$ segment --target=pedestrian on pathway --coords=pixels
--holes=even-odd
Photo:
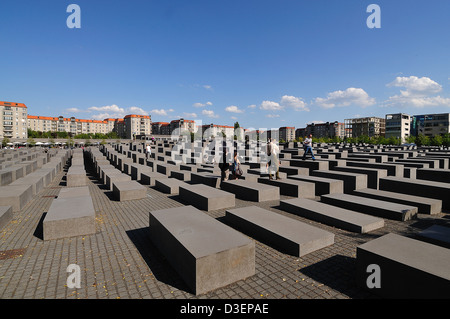
[[[280,162],[278,157],[279,151],[280,153],[279,148],[277,144],[276,145],[275,140],[276,139],[272,138],[268,146],[268,153],[270,153],[269,160],[269,166],[268,170],[269,175],[269,179],[272,179],[272,172],[270,171],[274,171],[276,179],[279,180],[281,179],[279,175],[279,168]]]
[[[310,134],[309,137],[305,138],[304,142],[303,143],[304,152],[302,160],[305,160],[306,158],[306,154],[310,152],[312,158],[314,162],[315,160],[315,158],[312,147],[312,134]]]

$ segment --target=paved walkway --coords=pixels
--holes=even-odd
[[[83,236],[47,241],[42,241],[42,218],[54,198],[65,184],[65,170],[56,176],[51,186],[42,190],[21,212],[15,214],[13,220],[0,231],[0,299],[117,299],[155,298],[160,299],[212,298],[229,299],[299,298],[318,299],[347,299],[374,298],[374,296],[357,288],[354,283],[355,252],[358,245],[390,232],[410,236],[435,223],[448,220],[449,214],[440,214],[437,218],[419,214],[419,219],[405,222],[385,220],[385,228],[366,234],[357,234],[324,225],[278,210],[279,201],[260,203],[249,202],[236,199],[236,207],[256,205],[311,224],[335,233],[335,244],[300,258],[284,254],[256,240],[256,275],[200,296],[193,295],[177,274],[150,241],[148,234],[149,212],[153,210],[181,206],[178,196],[167,195],[149,186],[147,198],[128,202],[113,201],[111,193],[100,184],[92,174],[88,173],[89,187],[96,211],[97,221],[97,231],[95,235]],[[69,274],[66,270],[69,264],[77,264],[81,269],[81,288],[68,288],[66,284]],[[204,213],[223,221],[225,210]],[[280,196],[284,200],[290,197]]]

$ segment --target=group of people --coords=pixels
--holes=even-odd
[[[222,181],[230,179],[237,179],[242,176],[242,170],[240,167],[240,163],[237,152],[235,149],[233,158],[232,163],[229,162],[227,149],[225,146],[224,149],[222,159],[219,164],[219,167],[221,171],[221,179]],[[269,179],[273,179],[274,176],[277,180],[281,179],[279,173],[280,160],[279,160],[278,156],[280,152],[278,145],[276,143],[274,138],[271,138],[269,143],[267,145],[267,151],[268,161],[266,165],[269,175]],[[302,159],[305,160],[308,153],[310,153],[313,160],[315,160],[315,158],[312,147],[312,133],[303,142],[304,153]],[[151,159],[151,147],[148,143],[145,150],[147,160]]]
[[[222,159],[219,164],[219,168],[221,169],[221,181],[225,181],[229,179],[237,179],[241,177],[243,173],[241,168],[240,167],[240,162],[239,160],[237,151],[234,151],[234,153],[232,163],[229,162],[228,157],[228,152],[226,148],[224,148]]]

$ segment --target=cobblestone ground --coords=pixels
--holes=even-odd
[[[96,212],[97,234],[47,241],[42,240],[42,218],[61,188],[65,186],[65,171],[61,171],[56,177],[52,184],[38,193],[22,211],[15,214],[13,220],[0,231],[0,299],[139,299],[261,299],[371,299],[375,296],[356,288],[354,280],[356,246],[390,232],[411,236],[434,223],[448,221],[449,214],[441,214],[436,217],[420,215],[418,219],[405,222],[385,220],[385,228],[366,234],[358,234],[320,224],[280,210],[278,201],[259,203],[236,200],[236,207],[256,205],[335,233],[335,243],[301,258],[284,254],[265,244],[255,240],[256,250],[256,275],[199,296],[194,296],[162,255],[150,242],[148,228],[150,211],[184,205],[177,196],[164,194],[148,186],[148,198],[127,202],[114,201],[110,192],[99,183],[95,176],[88,172],[88,183]],[[69,274],[66,267],[70,264],[78,264],[81,269],[81,288],[70,288],[66,285]],[[224,209],[205,213],[223,222]],[[290,198],[282,195],[281,199]]]

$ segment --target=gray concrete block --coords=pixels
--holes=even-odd
[[[286,211],[315,221],[331,226],[358,233],[365,233],[384,227],[384,220],[373,216],[354,211],[349,210],[308,199],[294,198],[296,199],[280,200],[280,208]]]
[[[164,193],[175,195],[173,194],[179,194],[179,186],[182,186],[189,185],[183,181],[177,179],[171,178],[165,178],[167,179],[156,180],[155,183],[155,188]]]
[[[292,179],[283,179],[279,180],[275,179],[269,179],[268,177],[264,178],[260,177],[262,178],[258,178],[258,183],[261,183],[274,186],[279,188],[281,195],[303,198],[315,198],[315,184],[310,182],[303,181]]]
[[[20,185],[30,185],[32,186],[32,190],[33,196],[40,192],[44,187],[44,177],[42,174],[32,175],[30,174],[22,178],[18,179],[10,184],[11,186]]]
[[[116,200],[120,201],[135,200],[142,199],[147,197],[147,188],[139,183],[133,180],[131,181],[119,181],[113,183],[113,195]]]
[[[226,208],[235,207],[235,195],[231,193],[211,187],[206,185],[200,184],[190,185],[188,184],[183,186],[179,186],[179,195],[182,200],[200,209],[208,211],[221,209]]]
[[[450,227],[446,226],[438,225],[434,225],[432,226],[427,228],[417,234],[418,238],[421,240],[437,245],[448,248],[450,248]]]
[[[356,252],[356,279],[357,285],[384,298],[425,299],[450,299],[450,271],[448,265],[450,265],[450,250],[439,246],[392,233],[383,236],[358,246]],[[367,283],[372,281],[371,275],[374,271],[367,268],[371,265],[376,265],[379,270],[379,287],[369,288]]]
[[[394,220],[406,221],[414,218],[417,216],[418,208],[413,206],[385,201],[346,194],[329,194],[321,196],[321,202],[346,209],[365,213],[371,215]]]
[[[144,185],[155,186],[156,179],[157,180],[167,179],[169,177],[165,175],[160,173],[154,172],[142,172],[141,174],[141,178],[140,183]]]
[[[2,229],[4,227],[12,220],[13,216],[13,210],[11,206],[0,206],[0,229]]]
[[[341,172],[347,172],[367,175],[367,187],[369,188],[378,189],[378,184],[379,178],[382,178],[387,176],[387,170],[383,169],[368,168],[344,166],[342,167],[335,167],[332,169]]]
[[[0,186],[0,206],[12,206],[13,212],[17,212],[21,210],[25,205],[29,203],[33,197],[33,189],[31,185],[16,185],[14,186],[9,185],[5,186]]]
[[[427,168],[429,169],[423,168],[418,168],[416,171],[416,177],[417,179],[433,181],[446,183],[450,183],[450,169],[444,168]]]
[[[43,221],[43,240],[49,240],[77,236],[93,234],[96,232],[95,217],[95,212],[92,200],[90,196],[85,197],[59,197],[53,201]]]
[[[302,175],[292,175],[288,177],[290,179],[308,182],[315,184],[315,195],[318,196],[326,194],[339,193],[344,193],[344,183],[342,180],[320,177],[316,176]]]
[[[380,185],[379,183],[380,190],[390,191],[400,193],[430,198],[438,199],[442,200],[442,209],[450,209],[450,183],[446,183],[431,181],[416,179],[402,178],[398,177],[388,176],[388,177],[380,179]]]
[[[219,188],[220,186],[221,180],[221,176],[219,172],[219,174],[215,174],[207,172],[202,172],[196,171],[198,172],[191,172],[191,182],[195,184],[202,184],[210,186],[215,188]]]
[[[280,197],[280,192],[279,188],[274,186],[261,184],[261,183],[237,179],[239,180],[233,180],[223,181],[220,186],[222,190],[231,193],[235,194],[236,198],[250,201],[261,202],[274,200],[278,200]]]
[[[194,294],[199,295],[227,285],[237,281],[242,280],[255,274],[255,246],[254,242],[242,234],[191,206],[186,206],[149,212],[149,230],[151,241],[167,259]]]
[[[248,207],[226,210],[225,220],[234,227],[255,239],[272,246],[281,251],[288,254],[300,257],[333,244],[334,242],[334,234],[303,222],[266,210],[256,206],[250,206]]]
[[[394,192],[385,191],[381,190],[369,189],[361,189],[353,192],[352,194],[355,195],[369,198],[402,204],[413,206],[418,208],[418,213],[425,214],[436,214],[441,213],[442,207],[442,202],[441,200],[411,195]]]
[[[87,178],[85,169],[81,166],[71,166],[68,171],[66,175],[66,183],[67,187],[71,187],[86,186],[87,184]]]
[[[309,175],[314,176],[342,180],[344,183],[344,193],[350,193],[356,189],[367,188],[367,175],[363,174],[359,174],[350,172],[332,171],[325,170],[321,171],[312,171]]]

